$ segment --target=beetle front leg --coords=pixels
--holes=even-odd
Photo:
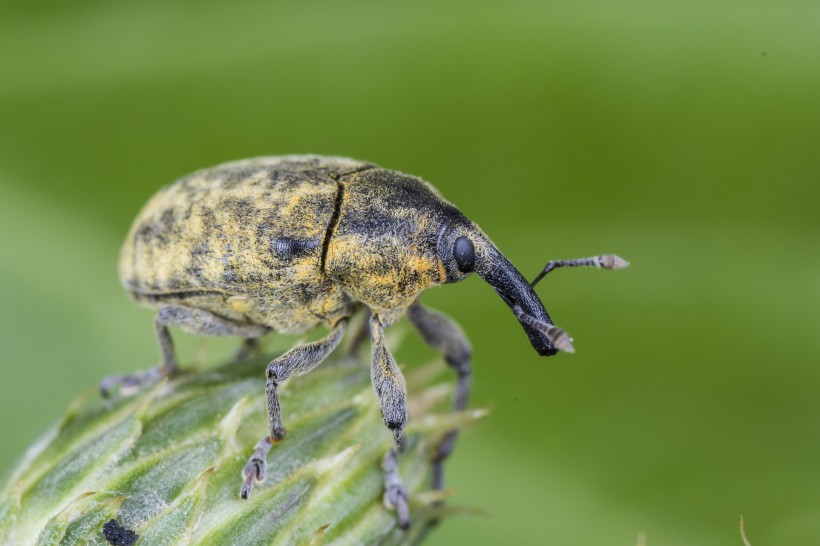
[[[324,360],[338,345],[350,320],[345,317],[336,322],[324,338],[292,349],[270,362],[266,371],[266,398],[270,429],[269,435],[262,438],[256,445],[253,453],[243,470],[243,484],[239,495],[244,499],[248,499],[254,483],[263,481],[266,473],[266,458],[273,444],[283,439],[286,433],[282,420],[278,390],[278,386],[290,377],[303,375],[309,372]]]
[[[472,348],[466,336],[458,324],[449,317],[425,307],[419,303],[414,303],[409,309],[407,315],[410,321],[417,329],[426,343],[443,354],[448,365],[457,373],[458,379],[453,407],[455,411],[464,411],[468,404],[471,381],[471,362]],[[446,432],[436,448],[432,459],[433,467],[433,488],[439,490],[444,488],[443,462],[451,454],[459,434],[457,428]]]
[[[372,345],[372,360],[371,377],[374,390],[379,402],[385,425],[391,430],[395,445],[386,456],[383,465],[385,473],[385,503],[388,508],[396,510],[401,528],[406,529],[410,524],[408,502],[408,494],[399,474],[396,455],[404,450],[406,442],[403,430],[407,421],[406,386],[404,378],[394,359],[387,348],[384,338],[384,326],[375,312],[370,318],[370,326]]]

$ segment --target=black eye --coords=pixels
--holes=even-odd
[[[455,242],[453,253],[459,270],[463,273],[472,272],[475,264],[475,258],[474,247],[471,241],[467,237],[461,236]]]

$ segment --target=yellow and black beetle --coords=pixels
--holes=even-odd
[[[385,344],[384,329],[406,314],[428,344],[440,351],[458,376],[455,409],[466,408],[470,383],[471,346],[456,322],[419,304],[417,297],[430,286],[460,281],[474,271],[490,285],[513,311],[538,354],[546,356],[573,349],[569,336],[554,325],[532,287],[544,274],[557,267],[586,265],[611,269],[628,265],[615,255],[549,263],[531,285],[474,223],[422,179],[351,159],[314,156],[261,157],[229,163],[196,172],[160,190],[143,208],[133,225],[121,252],[120,280],[136,301],[159,309],[154,322],[163,360],[159,367],[138,374],[107,377],[100,386],[105,395],[113,388],[134,389],[179,370],[167,326],[173,325],[202,336],[240,336],[248,343],[269,332],[298,333],[323,324],[330,332],[318,341],[295,347],[268,364],[266,385],[270,430],[259,442],[244,470],[240,496],[247,498],[254,482],[264,480],[266,456],[274,442],[285,437],[277,386],[290,377],[308,373],[337,347],[352,315],[364,305],[371,311],[369,325],[372,344],[372,380],[386,426],[392,431],[396,446],[385,457],[385,502],[397,509],[401,526],[409,525],[407,495],[397,472],[396,452],[402,450],[407,417],[405,380]],[[434,457],[434,488],[443,487],[442,462],[452,450],[458,431],[452,431],[443,438]]]

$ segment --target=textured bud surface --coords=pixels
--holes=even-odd
[[[384,507],[381,462],[393,439],[383,423],[370,383],[369,364],[332,357],[311,374],[285,383],[281,395],[289,435],[270,450],[267,479],[255,487],[249,501],[239,499],[242,469],[255,444],[267,429],[264,405],[264,361],[233,363],[221,368],[183,374],[132,397],[100,398],[94,391],[73,402],[62,420],[28,450],[3,486],[0,502],[0,544],[108,544],[103,532],[104,525],[114,518],[121,528],[138,534],[137,544],[414,544],[422,539],[439,513],[431,504],[439,495],[423,492],[429,488],[429,457],[436,442],[447,429],[470,422],[477,414],[434,413],[451,392],[443,385],[423,386],[430,370],[423,368],[408,376],[411,415],[406,452],[399,457],[400,471],[410,493],[412,526],[407,532],[397,528],[395,514]],[[117,532],[113,523],[106,530]]]

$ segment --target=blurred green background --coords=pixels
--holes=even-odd
[[[117,282],[118,248],[137,210],[158,187],[197,168],[244,157],[293,153],[344,154],[422,176],[478,223],[528,277],[550,259],[616,251],[634,264],[626,272],[558,271],[538,288],[554,319],[574,335],[578,353],[545,360],[536,356],[507,307],[477,278],[426,294],[425,301],[458,319],[475,344],[475,406],[489,406],[493,413],[465,436],[448,468],[453,504],[483,508],[489,515],[447,520],[429,544],[634,544],[642,531],[649,546],[738,544],[737,515],[744,514],[752,544],[820,544],[820,335],[820,31],[820,3],[794,0],[451,2],[204,2],[53,1],[0,3],[0,355],[0,469],[5,469],[75,396],[108,374],[143,368],[157,360],[149,312],[130,303]],[[234,345],[179,335],[182,362],[218,362]],[[406,341],[396,356],[409,366],[434,358],[416,339]]]

